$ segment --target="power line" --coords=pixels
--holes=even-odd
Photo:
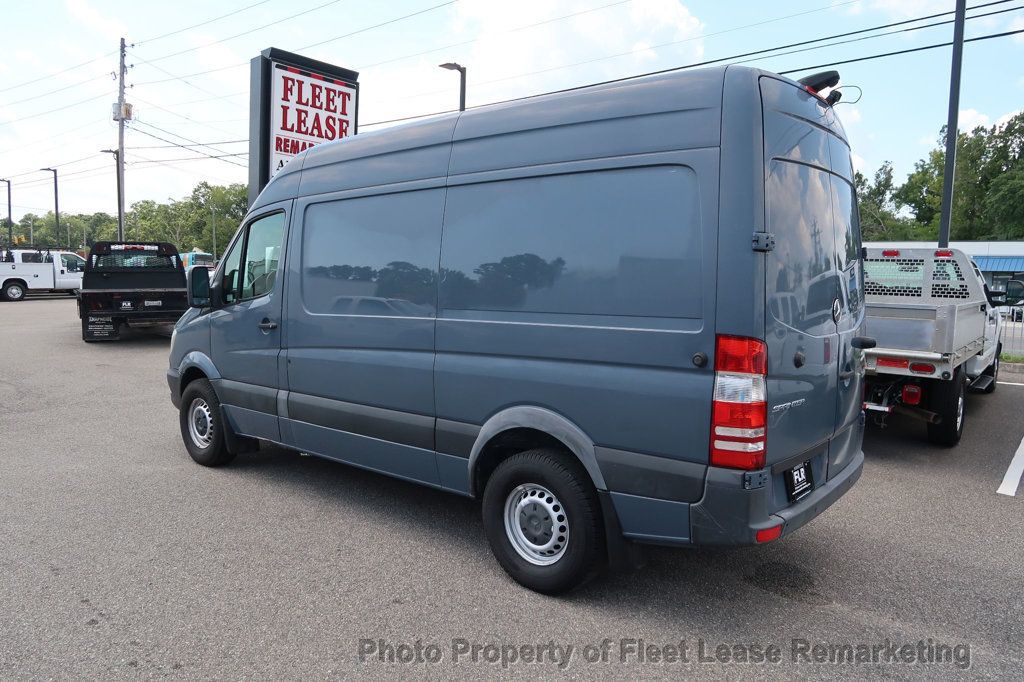
[[[715,59],[698,62],[680,67],[671,67],[647,73],[642,75],[652,75],[670,72],[686,68],[692,68],[711,65],[764,54],[790,48],[808,45],[825,41],[918,22],[946,15],[953,14],[952,10],[887,24],[776,46]],[[657,49],[699,38],[698,36],[680,40],[595,58],[578,62],[527,72],[476,83],[476,87],[579,66],[633,54],[637,52]],[[969,8],[973,10],[991,6],[1004,4],[1016,0],[996,0]],[[436,90],[412,95],[409,97],[418,97],[445,92],[447,90]],[[637,76],[629,76],[604,82],[610,83],[633,78]],[[924,26],[907,29],[928,28]],[[967,17],[971,19],[978,17]]]
[[[204,146],[220,154],[225,154],[223,150],[217,149],[208,145],[204,145],[193,140],[172,132],[164,130],[155,126],[140,121],[139,123],[155,129],[166,134],[178,137],[181,139],[194,144]],[[173,140],[167,139],[140,129],[135,126],[134,131],[176,146],[181,145]],[[242,167],[248,167],[246,165],[240,164],[225,158],[221,158],[220,160],[230,164]],[[212,155],[206,154],[200,150],[195,150],[212,158],[217,158]]]
[[[90,154],[88,157],[82,157],[77,159],[56,164],[50,164],[51,167],[58,168],[75,164],[83,161],[95,159],[96,154]],[[26,171],[7,175],[8,178],[22,177],[28,175],[38,173],[38,168]]]
[[[118,51],[116,50],[111,52],[52,73],[0,89],[0,93],[5,92],[36,83],[43,80],[57,76],[107,58],[113,55],[117,55]]]
[[[196,24],[179,29],[150,38],[133,43],[133,46],[150,43],[197,28],[207,25],[228,17],[233,16],[250,9],[265,4],[272,0],[260,0],[260,1],[243,7],[233,11]]]
[[[635,0],[616,0],[618,1],[588,9],[579,11],[527,25],[522,26],[490,34],[493,35],[501,35],[527,29],[581,15],[628,3]],[[475,43],[483,39],[483,35],[472,39],[394,58],[357,68],[360,70],[369,69],[374,67],[428,54]]]
[[[35,119],[55,113],[103,98],[110,96],[106,94],[99,95],[88,98],[60,107],[48,109],[42,112],[5,121],[0,123],[0,127],[6,126],[18,122],[29,119]]]
[[[284,22],[319,10],[343,1],[344,0],[327,0],[329,1],[297,13],[278,19],[274,21],[230,36],[197,46],[181,50],[150,59],[150,62],[160,61],[198,50],[232,40],[239,37],[253,33],[266,28],[279,25]]]
[[[344,34],[298,48],[300,50],[304,50],[321,46],[328,43],[365,32],[388,25],[392,24],[454,4],[459,0],[448,0],[433,6],[398,17]]]
[[[62,92],[102,79],[108,78],[110,76],[109,72],[101,75],[91,77],[87,79],[39,94],[28,97],[12,102],[7,103],[8,107],[42,98],[54,94]]]
[[[717,36],[733,32],[810,14],[833,9],[839,7],[859,2],[862,0],[846,0],[846,1],[796,13],[773,18],[761,21],[688,38],[676,42],[685,42]],[[622,0],[594,8],[576,12],[491,34],[492,35],[501,35],[520,31],[584,14],[631,2],[633,0]],[[460,47],[480,41],[484,37],[478,36],[477,38],[395,58],[375,63],[359,68],[366,69],[456,47]]]
[[[951,41],[913,48],[838,61],[828,62],[828,64],[809,66],[777,72],[781,75],[818,68],[829,65],[839,65],[859,62],[928,50],[951,46],[954,43]],[[963,41],[967,43],[1005,37],[1024,33],[1024,29],[1020,29],[969,38]]]
[[[157,149],[181,147],[186,148],[196,146],[203,146],[240,143],[247,143],[249,139],[238,139],[234,140],[229,140],[204,143],[178,144],[143,146],[138,146],[127,147],[125,148],[133,150],[142,149]]]
[[[139,97],[134,97],[135,100],[142,103],[172,115],[183,119],[197,125],[200,125],[223,134],[232,135],[237,134],[237,131],[231,131],[212,125],[208,122],[203,122],[183,114],[170,110],[165,107],[143,99]]]

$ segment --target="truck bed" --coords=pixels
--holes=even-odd
[[[935,365],[939,374],[949,373],[982,350],[984,346],[988,302],[985,293],[974,276],[971,263],[962,252],[926,248],[896,250],[868,249],[865,266],[866,333],[876,339],[877,347],[866,352],[868,372],[913,375],[909,363],[920,360]],[[878,362],[879,358],[907,360],[908,364]],[[953,255],[939,257],[939,252]]]

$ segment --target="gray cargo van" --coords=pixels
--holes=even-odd
[[[189,284],[192,308],[176,325],[167,377],[186,449],[200,465],[222,465],[263,441],[480,499],[486,535],[501,566],[519,583],[542,592],[560,592],[633,555],[637,543],[685,546],[754,544],[773,540],[806,524],[851,488],[862,470],[863,290],[861,247],[849,145],[830,104],[803,85],[767,72],[733,66],[644,77],[478,108],[311,148],[286,165],[259,195],[214,274],[193,268]]]

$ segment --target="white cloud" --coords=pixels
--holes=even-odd
[[[918,143],[923,146],[931,147],[937,143],[936,137],[928,136],[927,135],[919,138]]]
[[[990,127],[990,118],[986,115],[972,108],[964,110],[960,110],[958,116],[958,129],[962,132],[969,132],[980,126],[985,127]]]
[[[1017,30],[1024,29],[1024,17],[1016,17],[1011,23],[1009,30]],[[1020,33],[1012,36],[1013,41],[1017,43],[1024,43],[1024,34]]]
[[[66,7],[71,16],[81,24],[100,34],[106,39],[114,43],[127,34],[127,30],[124,24],[117,20],[104,15],[85,0],[66,0]]]
[[[855,171],[862,172],[867,164],[864,158],[859,155],[853,152],[851,155],[852,164]]]
[[[998,127],[1001,127],[1007,124],[1011,118],[1019,114],[1024,110],[1019,109],[1014,111],[1009,112],[997,118],[994,125]]]
[[[368,87],[363,95],[366,119],[390,118],[450,107],[458,79],[436,68],[439,61],[455,61],[468,66],[468,99],[470,105],[549,91],[697,61],[703,56],[702,24],[680,0],[645,0],[598,8],[585,0],[522,0],[514,4],[487,0],[463,0],[454,7],[446,33],[454,43],[460,38],[474,40],[472,44],[425,56],[417,65],[404,62],[367,68],[366,84],[373,82],[375,92],[371,98]]]
[[[862,120],[862,115],[860,109],[855,106],[847,106],[842,108],[840,117],[843,123],[847,125],[860,123]]]

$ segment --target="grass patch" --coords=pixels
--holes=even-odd
[[[1020,355],[1015,355],[1003,352],[1000,356],[1000,358],[1003,362],[1018,363],[1024,363],[1024,356]]]

